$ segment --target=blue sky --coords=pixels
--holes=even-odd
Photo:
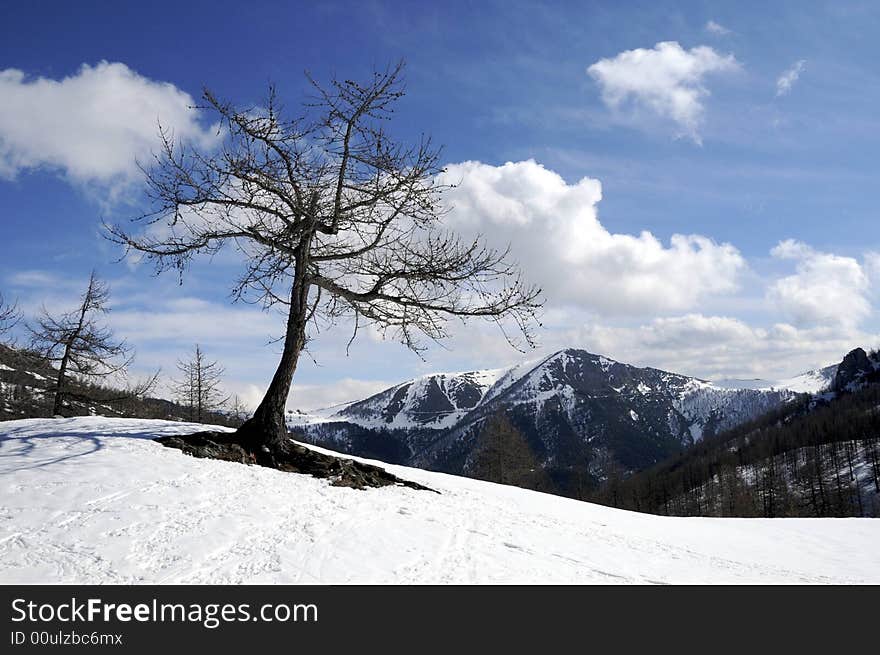
[[[227,302],[236,263],[226,257],[197,265],[183,284],[126,262],[98,233],[100,220],[124,221],[142,206],[134,159],[148,155],[157,117],[189,138],[211,142],[208,122],[186,109],[204,85],[241,104],[260,103],[270,81],[293,111],[306,89],[304,69],[318,79],[365,76],[374,67],[405,58],[407,87],[393,129],[404,140],[426,132],[444,146],[444,160],[463,183],[449,221],[465,232],[478,229],[499,244],[511,242],[522,267],[548,291],[543,350],[576,345],[626,361],[709,377],[784,377],[839,358],[851,346],[880,344],[874,325],[880,255],[874,190],[878,173],[880,74],[876,67],[880,9],[871,2],[714,3],[710,2],[442,3],[218,3],[4,3],[0,37],[0,214],[3,232],[0,289],[29,311],[68,303],[92,266],[113,283],[115,305],[110,320],[138,349],[138,367],[173,371],[174,362],[195,339],[226,366],[229,389],[255,399],[274,367],[277,346],[265,345],[281,326],[278,316]],[[506,365],[520,358],[489,326],[470,326],[421,359],[367,334],[346,357],[346,329],[316,339],[295,380],[294,407],[352,398],[424,371]]]

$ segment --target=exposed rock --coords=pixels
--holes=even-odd
[[[256,464],[256,458],[253,453],[248,452],[238,444],[230,441],[225,433],[215,432],[202,432],[189,435],[179,435],[160,437],[155,440],[167,447],[179,449],[188,455],[199,458],[206,458],[237,462],[247,464]]]
[[[859,383],[867,376],[874,371],[874,366],[867,354],[862,348],[856,348],[848,353],[844,358],[838,368],[833,387],[834,391],[839,391],[852,390],[853,386]]]
[[[333,485],[360,489],[393,485],[422,490],[435,491],[417,483],[399,478],[379,467],[344,458],[323,454],[290,441],[283,451],[271,451],[253,452],[244,444],[237,442],[235,433],[213,432],[201,432],[196,434],[160,437],[155,440],[168,448],[176,448],[193,457],[217,459],[247,464],[256,464],[288,472],[308,474],[318,478],[330,479]]]

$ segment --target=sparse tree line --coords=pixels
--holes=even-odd
[[[873,385],[854,393],[842,395],[826,405],[807,399],[700,443],[676,458],[626,479],[610,479],[591,499],[611,506],[664,515],[739,517],[819,517],[880,516],[880,386]]]
[[[209,360],[198,343],[188,358],[177,361],[179,377],[170,381],[176,403],[151,397],[160,382],[160,371],[133,381],[128,372],[134,360],[134,351],[124,339],[117,338],[101,318],[109,311],[110,288],[92,271],[85,289],[74,309],[66,312],[50,312],[45,307],[32,320],[26,320],[16,302],[8,302],[0,293],[0,342],[4,347],[0,354],[5,362],[0,389],[3,404],[0,414],[6,418],[19,418],[36,416],[66,416],[92,413],[149,418],[168,418],[233,425],[239,425],[247,419],[247,410],[238,397],[225,394],[221,388],[223,369],[218,362]],[[10,337],[11,330],[20,324],[24,325],[26,344],[18,348]]]

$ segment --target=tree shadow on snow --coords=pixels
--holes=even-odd
[[[91,430],[87,433],[74,430],[59,430],[36,435],[32,433],[33,428],[16,428],[0,433],[0,475],[23,470],[42,468],[65,461],[94,454],[104,448],[106,439],[120,437],[151,440],[155,439],[155,431],[131,432],[123,432],[115,431],[110,428],[103,430]],[[40,455],[38,449],[40,441],[63,438],[71,445],[76,444],[76,451],[57,456],[33,460]]]

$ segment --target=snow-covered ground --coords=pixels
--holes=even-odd
[[[689,583],[880,583],[880,519],[730,519],[666,518],[627,512],[510,487],[389,465],[394,474],[431,486],[441,494],[395,487],[362,491],[333,487],[325,480],[232,463],[193,459],[149,440],[155,436],[196,431],[202,426],[159,421],[91,417],[0,422],[0,583]]]

